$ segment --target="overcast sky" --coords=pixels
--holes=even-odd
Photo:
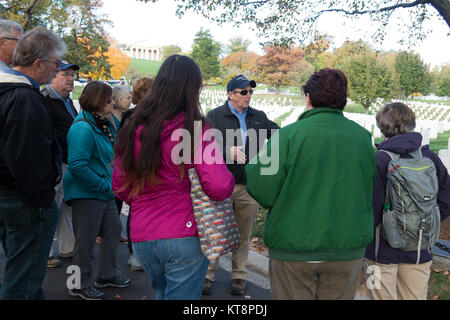
[[[142,3],[135,0],[106,0],[102,10],[115,25],[108,30],[109,34],[120,42],[129,44],[142,40],[147,40],[156,45],[161,46],[172,44],[180,46],[185,52],[189,52],[195,35],[202,27],[210,30],[214,39],[224,44],[228,43],[229,39],[235,36],[241,36],[252,41],[249,49],[261,54],[262,50],[258,43],[264,40],[257,38],[252,31],[243,27],[237,29],[230,25],[219,26],[192,12],[180,19],[175,15],[176,5],[173,0],[160,0],[156,3]],[[411,49],[419,53],[424,61],[432,66],[441,65],[445,63],[450,63],[450,43],[449,30],[443,19],[434,19],[433,24],[433,32],[428,39]],[[339,47],[345,39],[357,40],[370,30],[357,30],[354,24],[347,22],[345,26],[340,22],[344,19],[331,15],[321,20],[318,27],[321,32],[326,32],[334,37],[335,46]],[[403,49],[395,41],[387,39],[382,46],[371,44],[375,49],[392,50],[398,50]],[[368,20],[362,19],[357,23],[358,27],[369,25]],[[395,34],[395,30],[392,30],[391,34]]]

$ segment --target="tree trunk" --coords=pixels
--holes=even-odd
[[[24,31],[28,31],[28,30],[33,18],[33,15],[32,10],[37,3],[39,1],[35,0],[26,8],[25,13],[25,15],[26,19],[23,28]]]
[[[429,1],[430,5],[431,5],[436,9],[446,22],[450,29],[450,1],[448,0],[431,0],[433,1]]]

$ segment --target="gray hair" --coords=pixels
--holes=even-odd
[[[30,31],[26,32],[18,42],[13,55],[12,62],[13,66],[29,66],[38,59],[47,60],[54,55],[60,57],[64,54],[66,47],[64,41],[51,31],[43,27],[36,27]]]
[[[126,94],[131,93],[131,89],[127,86],[123,85],[119,85],[114,87],[113,86],[111,99],[113,100],[113,107],[114,109],[118,109],[120,105],[120,101]]]
[[[23,29],[17,22],[9,20],[1,19],[0,20],[0,37],[10,37],[13,30],[23,33]]]

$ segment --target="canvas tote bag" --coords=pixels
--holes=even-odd
[[[223,255],[236,250],[239,248],[239,234],[230,198],[220,201],[215,201],[210,199],[205,193],[195,168],[190,168],[188,172],[191,185],[191,196],[193,207],[195,220],[197,224],[198,234],[200,241],[201,249],[206,258],[211,261],[216,259]]]

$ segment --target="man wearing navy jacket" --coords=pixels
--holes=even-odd
[[[61,161],[62,155],[51,118],[45,106],[45,100],[39,90],[40,85],[49,83],[59,70],[59,60],[66,48],[64,42],[52,32],[42,27],[37,27],[23,35],[18,42],[12,60],[13,68],[0,73],[0,238],[4,240],[2,244],[5,252],[6,260],[4,275],[0,289],[0,299],[17,300],[25,299],[29,300],[44,299],[42,284],[46,270],[46,265],[58,217],[58,211],[55,201],[55,187],[61,178]]]
[[[278,125],[269,119],[263,111],[250,107],[251,96],[256,85],[255,80],[248,80],[244,75],[238,75],[230,80],[227,85],[228,100],[222,105],[208,112],[207,117],[213,128],[218,129],[222,134],[224,141],[222,145],[223,153],[228,168],[235,178],[235,188],[230,198],[233,204],[233,209],[235,213],[237,226],[240,233],[240,248],[232,254],[232,276],[231,294],[236,295],[243,295],[246,287],[245,281],[247,277],[246,265],[248,258],[250,235],[259,205],[248,193],[246,189],[246,181],[245,166],[256,154],[262,147],[265,141],[260,134],[265,132],[268,140],[271,136],[272,132],[279,129]],[[215,280],[215,272],[218,266],[218,258],[215,263],[211,263],[208,270],[202,293],[206,295],[211,294],[211,282]],[[227,141],[227,130],[233,131],[238,134]],[[256,136],[249,134],[250,130],[257,133]]]

